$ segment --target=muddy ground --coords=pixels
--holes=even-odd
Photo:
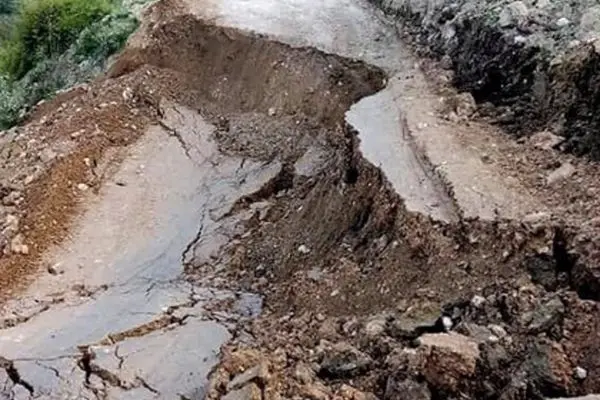
[[[25,125],[4,134],[3,201],[11,229],[5,229],[7,255],[0,260],[2,294],[6,297],[2,353],[5,398],[128,398],[321,399],[548,399],[600,393],[598,236],[597,165],[553,150],[557,136],[539,134],[518,143],[494,130],[474,112],[474,102],[447,84],[446,74],[428,61],[394,79],[387,60],[379,65],[309,47],[294,47],[267,34],[249,32],[196,13],[197,3],[163,0],[148,9],[142,26],[104,77],[38,106]],[[409,210],[387,168],[362,154],[367,136],[348,122],[347,112],[353,105],[388,88],[392,79],[401,80],[409,96],[401,101],[423,111],[417,120],[408,108],[402,112],[405,131],[428,183],[436,185],[430,209],[446,207],[449,214]],[[510,213],[498,206],[494,217],[464,194],[478,183],[457,179],[461,166],[486,165],[492,185],[499,174],[513,177],[519,183],[506,187],[534,199],[507,195],[518,212]],[[477,165],[465,156],[446,171],[420,139],[432,125],[440,142],[476,147]],[[148,251],[141,265],[117,257],[139,247]],[[114,211],[121,200],[132,222],[124,225]],[[145,192],[137,193],[135,179],[148,175]],[[480,81],[457,70],[455,83]],[[440,97],[444,100],[429,108],[423,99]],[[413,76],[423,72],[429,83],[424,86]],[[473,130],[485,141],[468,141]],[[531,126],[546,121],[531,115]],[[212,368],[209,384],[203,371]],[[473,89],[475,101],[486,101]]]

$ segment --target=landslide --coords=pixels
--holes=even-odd
[[[597,278],[588,269],[588,260],[574,252],[575,227],[550,226],[537,222],[463,220],[448,225],[408,212],[379,169],[365,160],[358,150],[359,134],[344,122],[345,111],[358,100],[383,88],[387,76],[378,68],[308,48],[294,48],[265,37],[215,25],[178,11],[176,2],[163,1],[149,10],[149,14],[163,16],[144,26],[144,34],[120,55],[105,79],[93,83],[90,88],[42,106],[31,118],[38,135],[50,125],[48,136],[64,137],[86,126],[98,126],[93,135],[77,137],[81,149],[64,158],[29,193],[27,202],[60,222],[57,229],[31,223],[32,230],[51,229],[60,241],[70,219],[63,217],[77,211],[73,184],[81,181],[86,158],[100,159],[111,149],[133,142],[148,124],[159,123],[164,99],[195,109],[217,127],[214,134],[223,152],[283,163],[280,175],[273,181],[225,213],[255,212],[225,248],[209,260],[192,258],[185,263],[188,279],[199,281],[213,276],[215,285],[261,293],[265,299],[265,312],[256,320],[238,327],[234,340],[224,350],[224,361],[215,369],[210,396],[217,398],[231,394],[240,384],[228,385],[241,371],[265,364],[269,374],[257,374],[241,384],[260,398],[305,397],[325,400],[332,397],[397,399],[415,388],[424,398],[531,399],[600,392],[600,367],[597,362],[599,312]]]

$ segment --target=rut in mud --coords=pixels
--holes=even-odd
[[[66,109],[82,99],[105,102],[135,118],[128,140],[138,139],[118,170],[105,178],[115,184],[99,192],[99,203],[84,213],[70,250],[58,255],[68,260],[60,273],[41,279],[31,297],[33,309],[14,304],[0,350],[5,357],[4,390],[7,398],[202,398],[206,393],[215,398],[273,399],[288,398],[399,399],[407,393],[418,393],[411,398],[533,399],[600,392],[600,368],[597,363],[598,338],[590,334],[600,323],[596,302],[582,300],[596,294],[596,278],[571,251],[572,228],[556,229],[538,221],[526,223],[458,218],[448,223],[409,211],[381,169],[366,160],[360,152],[360,132],[346,122],[346,112],[358,101],[383,89],[388,78],[380,68],[309,48],[295,48],[260,35],[214,25],[180,12],[166,0],[149,11],[162,17],[143,26],[140,39],[122,53],[104,80],[94,83],[89,91],[64,100]],[[86,125],[101,123],[103,106],[86,112]],[[59,114],[50,124],[58,130],[69,117]],[[127,212],[126,225],[114,212],[116,203]],[[109,146],[101,141],[95,156],[107,155]],[[48,115],[61,103],[57,100],[43,107]],[[220,363],[215,356],[230,331]],[[205,388],[208,370],[215,365],[210,386]],[[451,191],[440,184],[444,198],[452,199]]]

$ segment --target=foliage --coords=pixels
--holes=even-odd
[[[83,30],[75,44],[75,54],[81,62],[86,59],[97,60],[101,60],[106,58],[120,49],[125,43],[130,35],[138,27],[138,20],[129,13],[122,11],[112,14],[93,24]]]
[[[58,56],[67,50],[75,41],[83,29],[111,12],[113,8],[110,0],[23,0],[19,10],[19,14],[14,24],[8,43],[0,54],[0,71],[17,78],[21,77],[37,63]]]
[[[122,47],[131,33],[137,28],[138,21],[131,13],[116,6],[113,0],[21,0],[25,2],[19,8],[8,39],[3,41],[0,31],[0,129],[5,129],[17,123],[21,114],[28,108],[44,98],[52,96],[59,90],[93,78],[105,68],[108,58]]]

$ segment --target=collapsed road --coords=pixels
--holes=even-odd
[[[172,399],[372,399],[544,399],[600,393],[598,284],[594,260],[598,225],[597,165],[544,147],[539,137],[519,143],[473,116],[477,106],[468,94],[453,92],[435,65],[417,60],[391,24],[371,6],[354,0],[221,1],[159,0],[146,10],[142,24],[104,77],[66,92],[33,110],[27,123],[2,135],[5,220],[4,299],[0,348],[3,398],[14,399]]]

